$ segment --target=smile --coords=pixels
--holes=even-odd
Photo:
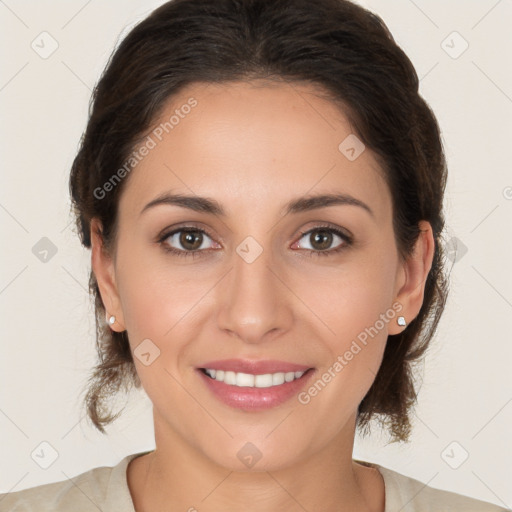
[[[306,371],[269,373],[256,375],[247,373],[209,369],[201,369],[206,375],[215,380],[232,386],[243,387],[267,388],[281,385],[287,382],[291,382],[302,377]]]
[[[316,372],[314,368],[298,371],[281,372],[260,374],[251,374],[243,372],[206,368],[196,368],[197,374],[215,398],[229,407],[249,412],[261,411],[271,409],[287,402],[303,390]]]

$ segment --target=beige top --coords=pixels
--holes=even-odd
[[[124,457],[115,467],[98,467],[83,473],[70,480],[45,484],[16,492],[0,494],[0,512],[99,512],[135,512],[127,481],[126,471],[129,462],[134,458],[150,452],[141,452]],[[508,509],[458,494],[432,488],[416,480],[379,465],[362,461],[357,461],[377,468],[383,476],[385,487],[385,512],[504,512]]]

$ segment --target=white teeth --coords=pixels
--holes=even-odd
[[[285,373],[285,381],[287,382],[291,382],[295,377],[295,373],[293,372],[289,372]]]
[[[255,383],[255,376],[250,374],[241,373],[237,373],[236,376],[236,385],[242,387],[244,386],[249,387],[254,387]],[[227,383],[229,382],[225,381],[223,382]]]
[[[255,378],[255,387],[261,388],[270,387],[273,385],[273,374],[265,374],[261,375],[256,375]]]
[[[224,383],[232,385],[236,385],[236,382],[237,380],[235,372],[231,371],[226,371],[224,377]]]
[[[280,385],[284,383],[285,381],[285,374],[283,373],[276,373],[272,375],[272,385]]]
[[[209,376],[218,381],[223,382],[226,384],[241,387],[253,387],[262,388],[276,386],[280,385],[286,382],[290,382],[301,377],[306,371],[289,372],[285,373],[281,372],[270,374],[255,375],[238,372],[209,369],[205,369],[205,371]]]

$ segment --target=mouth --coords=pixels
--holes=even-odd
[[[305,368],[301,370],[263,373],[251,373],[207,367],[196,368],[196,373],[214,398],[223,404],[236,409],[249,412],[261,411],[274,408],[289,401],[303,390],[316,372],[315,368]]]
[[[314,370],[312,367],[304,371],[277,372],[273,373],[257,374],[219,370],[211,368],[198,368],[202,373],[211,379],[232,386],[254,388],[269,388],[283,385],[285,383],[289,383],[300,379],[308,372]]]

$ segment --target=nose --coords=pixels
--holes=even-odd
[[[261,343],[274,338],[291,328],[293,320],[293,293],[290,289],[283,266],[272,261],[270,250],[264,250],[254,261],[250,262],[236,253],[233,258],[233,267],[221,284],[219,288],[217,320],[219,328],[239,338],[246,343],[252,344]]]

